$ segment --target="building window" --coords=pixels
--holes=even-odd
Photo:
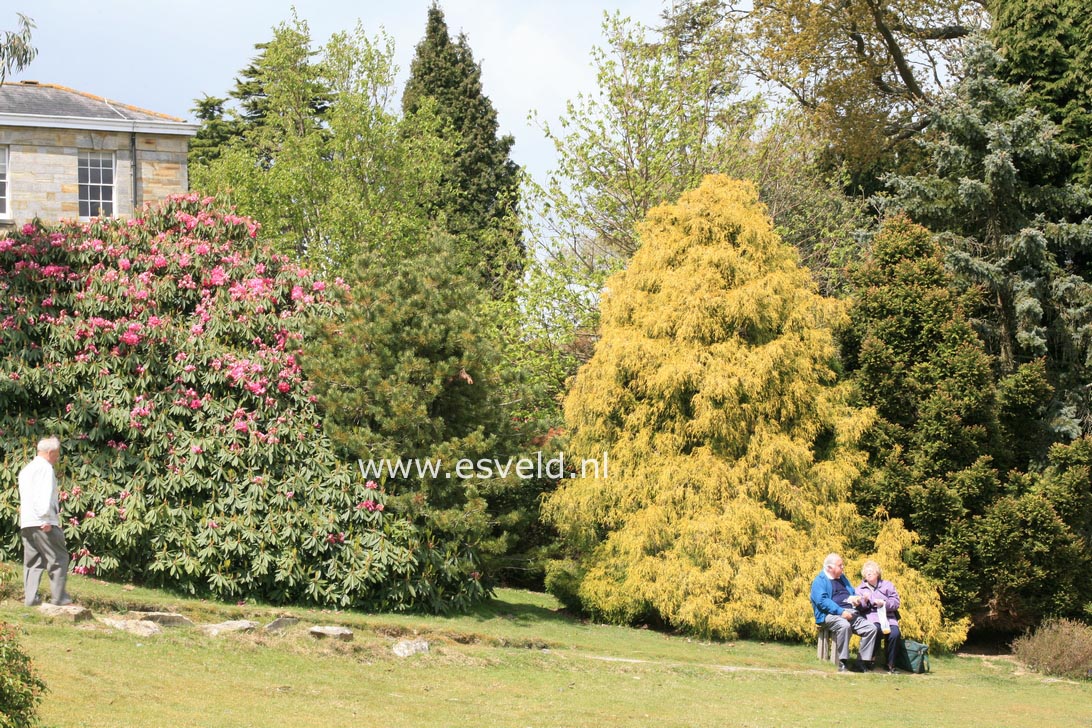
[[[110,152],[102,152],[80,151],[78,165],[79,199],[79,215],[81,219],[96,217],[111,217],[114,213],[114,154]]]
[[[10,217],[9,201],[9,192],[8,153],[8,147],[0,147],[0,218],[6,218]]]

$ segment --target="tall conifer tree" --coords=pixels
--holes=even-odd
[[[795,251],[776,235],[752,184],[712,175],[673,205],[654,207],[641,231],[641,244],[626,270],[610,278],[603,304],[602,337],[591,360],[580,370],[565,405],[570,457],[607,459],[608,473],[588,473],[564,482],[547,503],[547,512],[572,550],[573,562],[554,564],[547,583],[556,594],[612,621],[653,620],[705,634],[809,637],[815,633],[807,598],[809,584],[828,551],[849,549],[862,528],[848,495],[866,460],[858,443],[871,422],[870,412],[852,407],[850,384],[838,381],[833,327],[845,319],[843,303],[819,295],[809,273],[797,263]],[[897,556],[908,536],[896,521],[889,521],[875,547],[906,591],[916,630],[939,644],[961,639],[961,626],[942,623],[937,594],[918,573],[903,569]]]
[[[192,110],[202,125],[190,143],[188,159],[190,167],[209,164],[220,157],[229,142],[242,133],[241,122],[229,114],[225,108],[226,98],[212,96],[207,94],[202,98],[196,100]]]
[[[1092,184],[1092,22],[1085,0],[994,0],[992,11],[994,22],[989,32],[1005,61],[1000,73],[1010,82],[1027,88],[1025,104],[1038,110],[1059,126],[1059,141],[1068,146],[1073,179],[1084,184]]]
[[[953,276],[944,269],[942,251],[927,230],[901,216],[887,221],[872,243],[870,255],[856,275],[857,292],[843,339],[843,361],[852,374],[864,403],[876,409],[878,419],[865,443],[873,467],[854,489],[854,499],[865,514],[881,513],[902,519],[923,538],[925,568],[945,586],[945,605],[960,615],[972,611],[985,585],[973,547],[974,520],[985,512],[1002,491],[993,457],[1002,450],[997,395],[990,359],[974,331],[956,293]]]
[[[294,15],[290,21],[276,26],[272,41],[255,44],[257,54],[235,80],[235,86],[226,98],[207,95],[194,101],[193,112],[202,125],[190,146],[189,160],[190,166],[207,166],[222,156],[232,141],[249,134],[251,144],[265,132],[272,131],[276,138],[263,141],[265,165],[269,164],[278,150],[280,138],[286,133],[299,136],[321,129],[332,102],[332,93],[329,82],[313,48],[309,25]],[[229,97],[238,108],[227,108]]]
[[[1092,399],[1087,389],[1092,363],[1092,218],[1077,222],[1089,207],[1090,189],[1070,183],[1067,149],[1058,139],[1058,127],[1028,104],[1023,90],[1003,79],[1003,61],[991,45],[981,39],[970,44],[958,84],[930,115],[930,128],[922,142],[929,159],[916,175],[890,178],[893,196],[884,206],[907,211],[914,220],[942,236],[950,251],[950,262],[965,283],[981,287],[986,293],[975,320],[991,354],[997,356],[1001,375],[1012,375],[1042,357],[1054,396],[1046,415],[1057,438],[1069,438],[1092,431]]]
[[[417,46],[403,98],[403,110],[407,117],[417,113],[429,98],[434,100],[436,109],[447,126],[446,133],[455,137],[456,147],[454,164],[446,173],[443,189],[430,206],[430,214],[444,229],[462,240],[467,265],[476,270],[490,283],[496,284],[523,271],[524,247],[518,222],[519,170],[509,156],[514,140],[510,135],[498,136],[497,112],[483,91],[480,66],[475,61],[466,36],[462,35],[452,42],[441,8],[434,5],[429,9],[425,37]]]
[[[236,85],[229,95],[239,103],[244,128],[263,124],[271,110],[271,104],[277,106],[273,113],[284,117],[285,110],[277,97],[282,97],[287,93],[292,95],[298,117],[295,122],[301,135],[309,128],[318,126],[323,115],[330,105],[330,88],[322,76],[322,70],[316,59],[318,52],[311,48],[311,36],[308,24],[293,14],[291,22],[282,24],[276,28],[276,36],[273,41],[255,44],[255,48],[259,53],[236,79]]]

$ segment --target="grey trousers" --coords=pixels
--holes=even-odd
[[[859,649],[860,659],[864,661],[872,661],[879,633],[877,626],[868,620],[858,615],[851,622],[838,615],[826,615],[825,626],[833,634],[837,656],[840,661],[847,661],[849,657],[849,645],[851,633],[857,633],[861,638]]]
[[[53,526],[48,533],[36,527],[20,529],[24,548],[24,594],[26,606],[36,606],[40,601],[37,593],[43,571],[48,571],[53,604],[61,604],[71,601],[66,591],[67,572],[70,561],[62,528]]]

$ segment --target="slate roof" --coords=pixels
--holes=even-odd
[[[11,114],[121,122],[151,122],[159,124],[173,122],[183,125],[190,126],[185,120],[140,108],[61,86],[30,81],[0,84],[0,114]]]

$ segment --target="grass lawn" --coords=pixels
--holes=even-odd
[[[840,674],[815,659],[814,646],[748,642],[710,643],[650,631],[588,624],[560,615],[550,596],[506,589],[472,614],[447,618],[389,615],[215,603],[72,576],[69,591],[98,616],[139,608],[178,611],[201,623],[247,618],[264,624],[282,613],[300,618],[302,623],[281,634],[258,633],[209,637],[192,628],[166,628],[162,635],[141,638],[90,621],[79,624],[52,622],[12,599],[0,603],[0,618],[22,628],[22,643],[50,688],[40,711],[44,725],[57,727],[314,726],[365,725],[371,727],[482,726],[680,726],[944,726],[1040,726],[1082,728],[1092,725],[1092,681],[1061,681],[1022,671],[1011,659],[934,655],[930,675]],[[306,631],[315,624],[347,626],[355,632],[352,643],[316,642]],[[392,655],[391,645],[413,634],[430,642],[430,652],[402,659]]]

